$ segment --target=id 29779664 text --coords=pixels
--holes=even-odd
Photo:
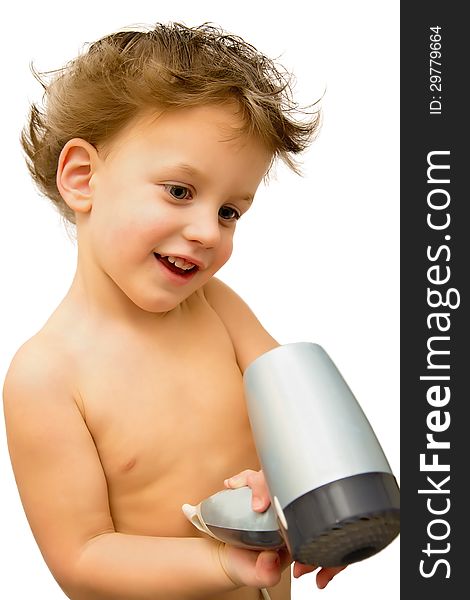
[[[438,26],[433,26],[429,28],[429,90],[431,93],[431,98],[429,102],[429,113],[432,115],[441,115],[443,103],[442,64],[442,35],[441,33],[442,27]]]

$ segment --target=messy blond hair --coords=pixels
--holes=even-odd
[[[242,39],[210,24],[190,28],[179,23],[159,24],[147,31],[119,31],[92,43],[86,51],[57,71],[39,74],[33,69],[33,73],[45,90],[42,109],[32,103],[28,121],[20,136],[29,171],[40,192],[49,197],[67,220],[74,224],[74,213],[63,201],[56,184],[56,172],[60,152],[68,140],[78,136],[98,148],[105,144],[142,111],[150,109],[171,110],[206,104],[218,104],[236,99],[243,123],[243,133],[258,135],[273,155],[273,159],[279,157],[295,172],[299,172],[294,156],[306,149],[318,130],[320,122],[320,109],[302,112],[292,98],[291,78],[286,72]],[[52,75],[48,83],[45,75]]]

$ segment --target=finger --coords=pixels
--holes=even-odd
[[[264,512],[270,506],[270,498],[266,482],[262,471],[246,470],[224,481],[224,484],[228,487],[234,489],[245,486],[249,486],[252,491],[252,510],[259,512]]]
[[[256,471],[250,470],[245,470],[225,480],[224,483],[225,486],[232,489],[236,489],[248,485],[248,478],[250,474],[256,473]]]
[[[264,551],[259,554],[256,563],[256,577],[259,582],[262,583],[262,587],[270,587],[275,585],[280,581],[281,575],[281,562],[278,553],[274,551]]]
[[[305,574],[310,573],[314,571],[319,567],[315,565],[307,565],[302,563],[296,562],[294,564],[293,570],[293,574],[294,578],[298,578]]]
[[[324,589],[328,584],[334,577],[338,573],[346,568],[345,566],[341,567],[334,567],[322,568],[317,575],[316,578],[317,587],[320,589]]]
[[[247,483],[252,491],[252,510],[259,512],[264,512],[270,506],[270,498],[268,489],[264,475],[262,471],[251,471],[247,477]]]

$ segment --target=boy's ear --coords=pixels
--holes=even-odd
[[[85,213],[90,211],[92,206],[92,191],[90,185],[94,167],[98,158],[96,148],[84,140],[79,138],[74,138],[67,142],[61,152],[58,163],[56,181],[57,187],[62,197],[68,206],[75,212]]]

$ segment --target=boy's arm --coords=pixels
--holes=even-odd
[[[67,374],[72,367],[58,352],[45,352],[44,348],[30,343],[21,349],[13,361],[4,385],[4,408],[9,448],[15,476],[23,505],[35,538],[50,570],[67,595],[74,600],[151,600],[181,598],[206,598],[215,593],[232,590],[244,584],[253,585],[266,557],[247,551],[234,555],[230,549],[210,540],[195,538],[161,538],[120,534],[115,531],[109,508],[106,480],[94,442],[86,424],[86,420],[69,387]],[[277,579],[281,574],[268,573],[268,579]],[[236,584],[226,575],[224,566]]]
[[[207,300],[222,320],[231,338],[240,368],[243,373],[247,366],[260,355],[280,345],[264,328],[247,304],[228,286],[214,276],[204,287],[204,293]]]

